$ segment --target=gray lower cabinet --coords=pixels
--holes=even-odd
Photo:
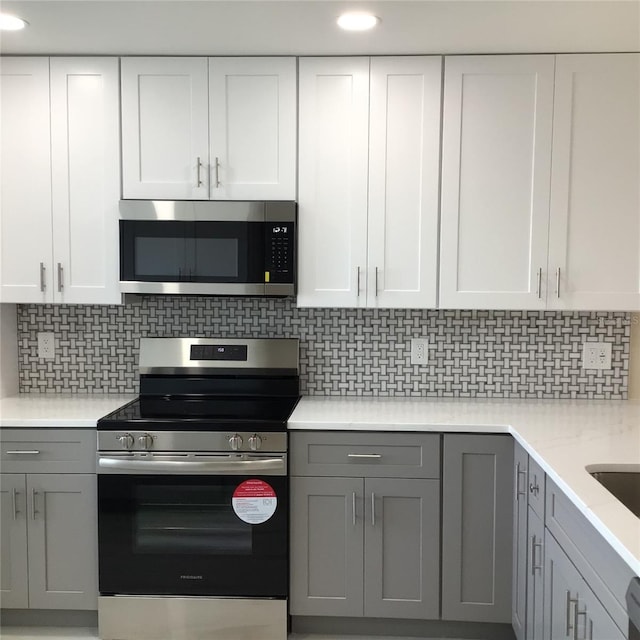
[[[557,640],[569,638],[576,640],[623,640],[627,637],[618,627],[565,553],[550,533],[546,530],[545,538],[544,633],[544,640]]]
[[[527,481],[528,455],[520,445],[514,444],[514,488],[513,533],[512,580],[512,626],[517,640],[526,640],[526,633],[527,579],[527,518],[528,512],[527,489],[526,485]]]
[[[0,564],[0,607],[7,609],[60,609],[97,610],[97,515],[95,461],[95,431],[63,430],[8,429],[0,431],[2,464],[4,473],[0,474]],[[61,468],[69,469],[69,473],[58,473]]]
[[[311,615],[421,619],[437,619],[439,614],[439,519],[440,482],[433,479],[292,477],[291,482],[292,535],[290,611],[292,615]]]
[[[90,474],[0,474],[2,519],[1,532],[2,590],[0,594],[0,607],[5,608],[59,609],[93,610],[97,608],[97,552],[96,475]]]
[[[544,584],[544,522],[532,507],[528,507],[527,540],[527,554],[528,560],[526,570],[526,631],[525,636],[526,640],[543,640],[543,620],[544,604],[543,600]]]
[[[513,499],[513,438],[509,435],[489,435],[445,434],[443,453],[442,585],[442,617],[446,620],[511,623],[512,583]]]

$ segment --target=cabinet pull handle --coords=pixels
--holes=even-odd
[[[31,511],[32,519],[35,520],[36,518],[36,514],[39,513],[36,509],[36,497],[39,493],[34,489],[32,489],[32,496]]]
[[[542,295],[542,291],[541,287],[542,283],[542,268],[539,268],[537,276],[537,295],[538,299],[541,299]]]
[[[573,617],[571,610],[572,605],[575,605],[576,608],[578,604],[578,600],[571,598],[570,591],[567,590],[566,595],[566,637],[571,637],[570,634],[573,629],[572,622]]]
[[[196,164],[197,172],[197,182],[196,186],[199,187],[203,186],[202,185],[201,176],[201,158],[197,156],[197,166]]]
[[[7,450],[5,453],[8,455],[39,455],[41,451],[37,450]]]
[[[58,262],[57,265],[58,288],[58,292],[62,292],[63,290],[63,268],[62,263]]]
[[[375,297],[378,297],[378,268],[376,265],[375,270]]]
[[[357,268],[357,297],[361,296],[360,295],[360,275],[361,269],[359,265]]]
[[[515,479],[516,489],[516,496],[518,503],[521,496],[526,496],[526,489],[521,490],[521,486],[520,479],[522,476],[526,476],[526,471],[522,471],[520,468],[520,463],[517,463],[516,468],[516,475]],[[526,487],[526,478],[524,487]]]
[[[214,169],[215,171],[215,188],[219,188],[220,186],[219,173],[219,165],[220,167],[219,158],[215,157]]]
[[[579,620],[579,616],[584,616],[585,635],[583,637],[585,640],[586,636],[587,609],[585,605],[585,609],[583,611],[579,611],[578,601],[576,601],[574,612],[573,640],[579,640],[578,636]]]
[[[561,295],[560,290],[561,272],[561,268],[559,266],[556,271],[556,298],[560,298]]]
[[[355,528],[356,525],[356,493],[352,491],[352,523]]]
[[[346,455],[348,458],[365,459],[378,459],[382,458],[382,454],[364,454],[350,453]]]
[[[40,264],[40,289],[43,293],[46,289],[46,269],[45,265],[42,261]]]
[[[372,518],[371,522],[372,526],[375,526],[375,493],[372,492],[371,497],[371,504]]]
[[[18,511],[17,508],[17,496],[18,492],[14,487],[12,490],[12,499],[13,517],[13,521],[17,520]]]
[[[537,543],[535,534],[532,538],[531,553],[532,559],[532,563],[531,570],[532,576],[536,576],[535,575],[536,570],[542,571],[542,564],[536,564],[536,548],[542,550],[543,546],[542,541],[538,542]]]

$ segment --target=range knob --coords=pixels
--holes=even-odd
[[[237,433],[231,436],[230,436],[228,441],[230,446],[232,450],[236,451],[241,449],[243,442],[243,438]]]
[[[248,440],[251,451],[255,451],[259,450],[262,444],[262,438],[257,434],[253,434]]]
[[[139,436],[138,441],[140,445],[143,449],[148,450],[152,448],[153,446],[154,437],[150,433],[146,433]]]
[[[120,443],[123,449],[127,449],[127,450],[131,449],[134,445],[134,438],[130,433],[125,433],[125,434],[118,436],[117,439]]]

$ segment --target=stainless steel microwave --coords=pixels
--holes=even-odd
[[[210,201],[157,201],[123,200],[120,204],[120,285],[123,293],[208,295],[281,296],[296,295],[296,203],[289,201],[268,202]]]

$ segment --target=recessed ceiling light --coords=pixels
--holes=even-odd
[[[378,17],[369,13],[361,12],[350,12],[341,15],[337,20],[337,23],[342,29],[354,31],[362,31],[370,29],[377,25],[380,20]]]
[[[0,13],[0,30],[15,31],[23,29],[28,23],[24,20],[18,17],[4,13]]]

